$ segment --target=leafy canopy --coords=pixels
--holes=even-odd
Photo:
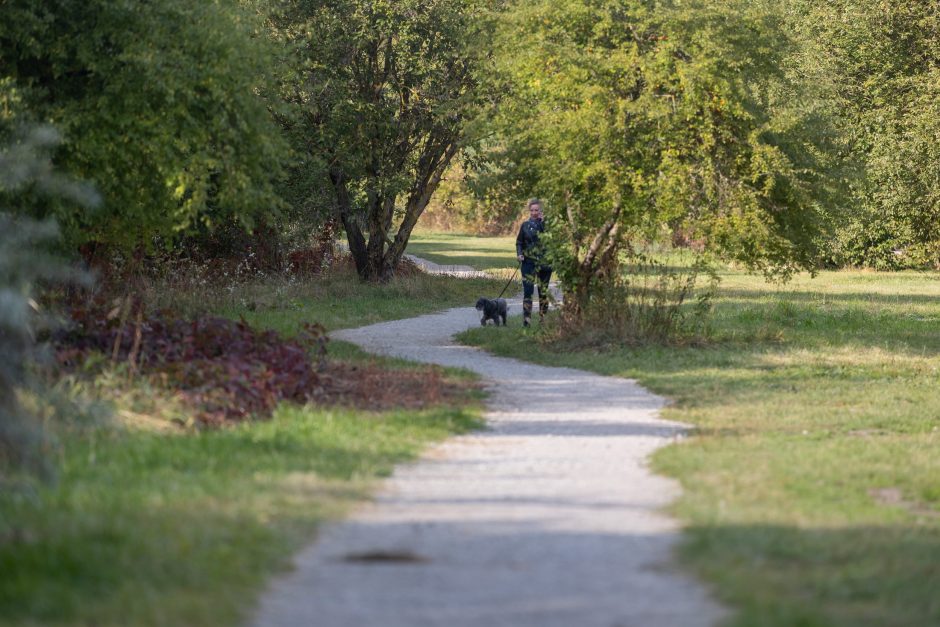
[[[0,4],[0,130],[8,135],[26,122],[54,123],[65,139],[55,157],[64,174],[93,183],[103,196],[103,206],[93,214],[69,204],[28,199],[18,201],[19,211],[38,217],[55,216],[69,242],[97,241],[128,248],[151,243],[153,236],[171,236],[201,222],[233,218],[247,224],[277,206],[271,181],[284,157],[284,145],[257,90],[270,68],[270,54],[254,17],[233,0],[149,0],[50,0],[39,3],[28,0],[9,0]]]
[[[850,144],[850,155],[863,168],[864,176],[856,180],[834,253],[836,262],[888,268],[937,262],[940,257],[940,223],[936,218],[940,209],[940,85],[940,13],[934,0],[886,0],[874,3],[857,0],[834,0],[822,3],[793,0],[789,3],[792,29],[801,35],[801,46],[814,53],[803,58],[801,68],[808,75],[820,77],[840,115],[843,131]]]
[[[814,107],[793,108],[788,99],[796,88],[783,66],[790,43],[770,14],[716,2],[673,3],[630,0],[578,0],[562,3],[544,1],[517,3],[508,15],[498,43],[504,89],[512,94],[495,121],[505,139],[502,156],[518,166],[511,173],[528,181],[532,191],[549,198],[564,236],[559,260],[562,266],[589,276],[600,271],[605,252],[609,261],[624,238],[652,237],[666,228],[700,240],[712,250],[770,274],[787,274],[797,269],[815,267],[819,233],[826,223],[819,201],[838,190],[824,176],[832,164],[825,117]]]

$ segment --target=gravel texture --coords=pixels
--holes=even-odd
[[[254,618],[254,625],[340,627],[497,626],[711,626],[726,616],[724,610],[709,598],[702,585],[676,569],[671,555],[680,534],[676,523],[660,511],[678,495],[677,483],[649,472],[645,460],[656,449],[682,436],[684,426],[656,418],[663,401],[631,381],[496,357],[452,341],[452,335],[480,322],[471,306],[431,315],[338,332],[333,336],[377,353],[473,370],[483,375],[489,390],[487,430],[453,438],[427,452],[418,462],[398,468],[371,504],[361,507],[347,520],[324,528],[316,542],[296,556],[294,570],[272,583]],[[510,314],[522,311],[519,299],[510,302]],[[509,324],[522,324],[517,316]]]

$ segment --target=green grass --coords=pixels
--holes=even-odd
[[[515,236],[485,237],[446,233],[422,232],[412,234],[408,248],[408,252],[442,265],[467,265],[479,270],[503,273],[508,269],[513,271],[518,265],[515,252]]]
[[[0,625],[228,625],[244,620],[258,591],[269,575],[287,565],[289,556],[310,538],[319,522],[342,515],[351,504],[366,496],[374,478],[388,475],[394,464],[412,458],[427,442],[478,426],[473,409],[442,409],[374,414],[283,405],[272,420],[192,435],[138,430],[100,429],[84,433],[61,434],[63,446],[58,485],[33,492],[8,492],[0,496]]]
[[[673,511],[688,526],[682,561],[712,584],[719,598],[738,611],[728,624],[742,626],[835,625],[860,626],[940,624],[940,432],[940,273],[826,272],[815,279],[803,276],[780,288],[756,278],[727,271],[717,299],[711,342],[704,346],[614,348],[559,352],[534,340],[537,331],[525,332],[517,324],[498,334],[471,330],[462,339],[500,354],[638,379],[643,385],[676,401],[662,415],[696,426],[694,437],[658,452],[652,461],[656,471],[679,478],[685,490]]]
[[[313,538],[317,525],[342,516],[351,505],[367,497],[377,477],[387,476],[395,464],[413,458],[430,442],[480,426],[478,395],[471,390],[459,407],[375,413],[282,404],[272,419],[206,432],[181,431],[168,420],[185,418],[186,410],[170,392],[149,387],[143,380],[127,383],[126,371],[108,369],[93,382],[84,382],[115,407],[111,423],[83,428],[56,427],[58,482],[52,486],[0,484],[0,625],[227,625],[243,622],[267,579],[287,566],[291,554]],[[154,288],[155,306],[172,306],[185,313],[208,312],[245,318],[253,324],[293,335],[302,322],[321,322],[331,331],[471,303],[497,282],[422,276],[400,279],[382,287],[363,284],[349,271],[309,281],[264,280],[227,286],[166,286]],[[330,359],[377,362],[387,368],[408,369],[418,367],[402,360],[373,358],[349,343],[330,342]],[[472,374],[450,370],[447,376],[466,381]]]

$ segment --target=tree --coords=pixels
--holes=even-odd
[[[296,176],[305,176],[312,186],[327,185],[332,191],[333,214],[342,223],[359,276],[366,281],[387,281],[394,273],[416,224],[446,170],[466,139],[466,124],[481,104],[478,76],[486,54],[478,38],[487,21],[483,0],[290,0],[270,19],[276,37],[296,49],[294,72],[283,80],[282,98],[291,105],[282,116],[301,160]]]
[[[35,218],[55,217],[70,245],[93,241],[128,249],[150,244],[155,236],[170,238],[201,221],[236,219],[247,226],[277,206],[272,184],[285,155],[285,145],[257,90],[270,70],[268,45],[258,31],[260,22],[233,0],[130,0],[122,2],[111,0],[8,0],[0,4],[0,133],[9,136],[21,125],[34,122],[53,123],[64,136],[54,160],[65,174],[95,183],[104,201],[94,214],[67,203],[18,194],[14,208]]]
[[[773,276],[816,267],[820,231],[825,227],[824,199],[837,189],[825,175],[831,168],[831,135],[821,110],[805,104],[798,108],[786,104],[794,88],[782,66],[789,43],[770,15],[716,2],[679,3],[630,0],[574,0],[563,3],[541,0],[514,4],[503,23],[497,45],[502,89],[509,95],[493,122],[506,140],[501,156],[517,166],[510,172],[528,181],[533,193],[548,198],[557,268],[566,288],[566,305],[575,312],[586,305],[597,279],[616,265],[619,251],[641,240],[656,237],[663,229],[682,230],[715,251]]]
[[[23,468],[49,476],[51,469],[43,453],[46,442],[39,420],[20,401],[19,393],[26,389],[36,390],[38,385],[29,371],[37,356],[36,335],[38,307],[33,299],[37,283],[70,280],[88,280],[84,276],[77,274],[48,252],[49,245],[57,238],[58,230],[54,220],[39,222],[0,210],[0,354],[3,358],[0,362],[0,473],[13,469]],[[89,208],[99,203],[98,195],[89,187],[69,180],[54,171],[47,154],[59,141],[59,136],[52,128],[33,128],[12,144],[0,151],[0,190],[10,195],[22,192],[28,185],[44,197],[58,197],[79,207]]]
[[[850,154],[862,166],[864,176],[856,181],[834,253],[837,261],[889,269],[907,265],[940,264],[940,144],[936,141],[940,130],[940,13],[934,0],[865,2],[860,0],[838,0],[822,3],[793,0],[789,3],[793,29],[802,36],[801,45],[814,51],[803,59],[802,69],[806,74],[825,77],[829,97],[840,111],[843,131],[850,142]]]

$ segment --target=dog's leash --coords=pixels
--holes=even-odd
[[[497,299],[502,298],[506,290],[514,279],[517,273],[521,267],[521,261],[520,266],[516,267],[513,274],[500,293],[497,297]]]

